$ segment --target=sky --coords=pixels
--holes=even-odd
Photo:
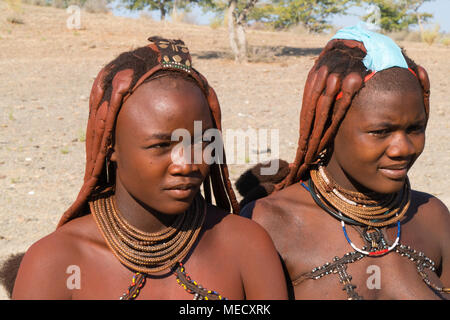
[[[439,24],[441,33],[442,32],[450,33],[450,0],[436,0],[425,3],[420,10],[422,12],[427,12],[433,14],[433,19],[429,21],[428,27],[432,28],[437,24]],[[336,16],[330,21],[333,25],[342,27],[352,25],[357,23],[361,20],[359,17],[365,14],[365,10],[359,7],[355,7],[350,9],[347,15],[341,16]],[[204,14],[201,9],[197,7],[192,10],[192,16],[195,16],[195,19],[198,24],[209,24],[213,16],[211,13]],[[121,9],[113,9],[113,13],[118,16],[139,17],[139,13]],[[152,12],[152,16],[155,20],[159,20],[159,12]]]

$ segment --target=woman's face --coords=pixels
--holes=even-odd
[[[200,121],[203,131],[213,127],[207,100],[198,86],[186,80],[167,76],[142,84],[124,103],[118,115],[115,132],[115,142],[114,149],[110,160],[116,163],[116,183],[120,183],[127,192],[134,198],[157,212],[168,214],[178,214],[187,210],[199,189],[201,184],[209,172],[209,166],[203,162],[185,161],[187,157],[180,152],[174,152],[179,141],[172,141],[172,133],[178,129],[184,129],[188,131],[192,140],[201,143],[201,137],[194,137],[194,121]]]
[[[334,141],[333,153],[327,167],[334,179],[343,187],[351,190],[366,191],[370,190],[380,193],[393,193],[398,191],[403,187],[409,170],[424,148],[425,140],[426,116],[421,92],[417,90],[369,92],[362,90],[350,107],[338,131]]]

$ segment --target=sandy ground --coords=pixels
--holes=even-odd
[[[226,30],[185,24],[158,23],[144,18],[135,20],[115,17],[111,15],[81,13],[82,30],[67,30],[66,21],[69,16],[64,10],[23,5],[23,13],[12,13],[2,1],[0,5],[0,254],[0,261],[10,254],[25,251],[31,244],[54,230],[61,215],[74,200],[82,183],[84,168],[84,134],[88,112],[88,99],[91,85],[100,68],[120,53],[146,44],[146,39],[152,35],[183,39],[191,50],[195,67],[205,75],[217,92],[222,106],[224,128],[237,129],[279,129],[280,157],[289,161],[293,159],[298,136],[298,120],[302,88],[314,58],[327,41],[327,37],[275,32],[249,31],[248,37],[256,62],[238,66],[231,60]],[[416,62],[424,66],[429,72],[432,84],[431,111],[425,151],[411,171],[410,176],[413,188],[431,193],[450,205],[450,144],[449,139],[450,101],[448,97],[450,48],[437,44],[430,46],[420,43],[406,42],[400,44]],[[236,179],[250,164],[230,165],[232,181]],[[6,20],[12,16],[19,17],[25,24],[12,24]],[[7,299],[5,291],[0,291],[0,299]]]

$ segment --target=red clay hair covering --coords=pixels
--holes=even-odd
[[[364,79],[372,72],[364,67],[362,60],[366,54],[366,50],[362,42],[351,40],[344,40],[336,39],[328,42],[316,60],[308,75],[304,89],[300,119],[300,132],[295,160],[290,166],[289,174],[283,181],[276,185],[275,190],[279,190],[299,181],[307,178],[311,165],[316,163],[321,153],[331,145],[341,122],[345,115],[355,95],[364,85]],[[411,72],[416,75],[421,85],[424,99],[425,111],[428,119],[429,111],[430,82],[426,70],[422,67],[417,65],[411,60],[405,57]]]
[[[92,86],[89,103],[89,115],[86,136],[86,164],[84,182],[76,200],[63,215],[58,223],[59,227],[71,220],[89,213],[88,201],[95,190],[103,185],[106,180],[105,160],[108,148],[111,144],[116,119],[121,106],[132,93],[147,79],[160,70],[169,70],[186,73],[193,78],[204,93],[207,99],[213,119],[217,129],[221,130],[221,109],[215,91],[209,86],[205,78],[191,66],[191,58],[188,49],[182,40],[170,40],[157,37],[152,37],[148,39],[151,43],[146,47],[152,50],[151,58],[155,61],[147,63],[147,70],[139,70],[142,75],[136,82],[135,71],[132,67],[121,70],[114,74],[111,83],[112,88],[108,88],[105,79],[111,69],[107,66],[100,71]],[[217,206],[229,211],[232,207],[234,214],[240,210],[232,188],[224,155],[224,164],[211,164],[210,173],[204,183],[204,188],[207,201],[211,202],[210,185],[211,183]],[[105,95],[108,90],[111,94]],[[139,60],[144,58],[136,56]]]

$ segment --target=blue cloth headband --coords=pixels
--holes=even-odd
[[[407,63],[402,53],[400,48],[393,40],[386,36],[366,29],[360,24],[348,27],[339,30],[331,39],[355,40],[363,43],[367,53],[363,61],[365,67],[369,70],[377,72],[383,70],[393,67],[409,68],[408,67]]]

